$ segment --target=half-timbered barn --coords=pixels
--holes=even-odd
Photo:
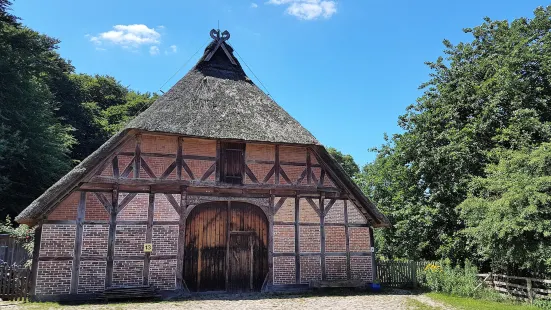
[[[213,40],[196,66],[152,105],[39,197],[16,218],[18,222],[37,226],[33,268],[32,293],[37,299],[87,298],[110,288],[152,286],[169,295],[211,291],[268,291],[307,288],[312,281],[328,281],[359,280],[366,284],[372,281],[375,270],[373,228],[388,225],[388,221],[365,196],[327,151],[313,136],[248,78],[227,41],[230,33],[212,30]]]

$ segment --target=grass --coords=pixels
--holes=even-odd
[[[536,310],[540,308],[532,305],[522,303],[504,302],[499,302],[477,299],[462,297],[458,297],[440,293],[436,293],[432,292],[425,295],[435,300],[445,304],[453,307],[457,309],[490,310]]]

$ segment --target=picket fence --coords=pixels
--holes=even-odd
[[[0,298],[5,301],[7,300],[14,301],[27,301],[29,296],[30,284],[31,272],[29,268],[20,267],[16,266],[2,265],[0,268]]]
[[[551,280],[547,279],[541,279],[525,277],[520,277],[488,273],[490,274],[479,274],[478,277],[489,287],[503,294],[506,294],[517,299],[531,302],[535,299],[551,299]]]
[[[377,261],[377,278],[383,286],[398,288],[416,288],[418,284],[417,274],[421,272],[429,264],[434,264],[437,262],[427,261]]]

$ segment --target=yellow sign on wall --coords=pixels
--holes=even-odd
[[[152,244],[150,243],[145,243],[144,246],[144,252],[152,252]]]

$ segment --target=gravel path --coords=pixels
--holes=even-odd
[[[252,295],[210,295],[195,297],[191,299],[174,301],[138,303],[96,304],[78,305],[60,305],[52,303],[40,303],[18,304],[6,302],[0,302],[0,309],[18,309],[35,310],[58,309],[84,310],[99,309],[119,310],[142,309],[178,309],[187,310],[204,309],[227,310],[290,309],[294,310],[311,309],[317,310],[328,309],[375,309],[380,310],[389,309],[404,310],[408,309],[407,303],[408,299],[413,298],[432,306],[440,306],[431,302],[430,298],[425,299],[410,295],[404,291],[395,291],[388,294],[368,294],[338,295],[262,295],[258,294]]]

